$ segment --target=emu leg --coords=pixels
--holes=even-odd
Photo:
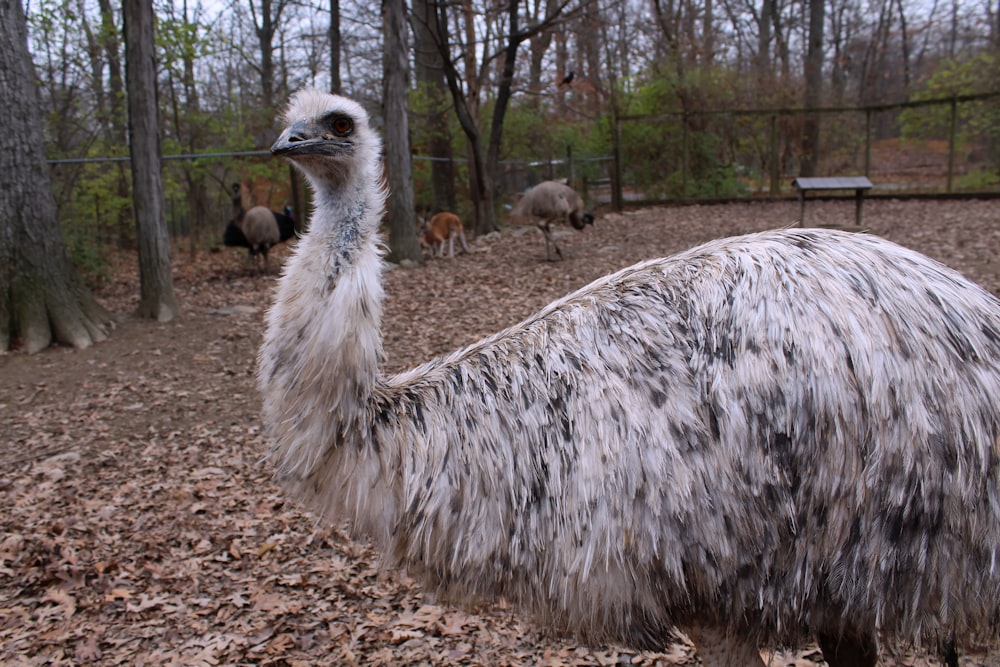
[[[545,238],[546,244],[546,261],[552,261],[550,247],[550,245],[554,247],[559,260],[563,259],[561,251],[552,237],[550,227],[548,222],[538,225],[538,227],[542,232]]]
[[[558,245],[552,237],[550,231],[546,228],[545,232],[546,238],[546,257],[547,261],[552,261],[549,249],[550,242],[555,251],[556,255],[560,261],[564,259],[560,249]]]
[[[704,667],[760,667],[765,664],[757,646],[743,637],[726,632],[723,628],[704,626],[691,626],[683,630],[693,642]]]
[[[870,635],[859,636],[853,633],[839,636],[819,634],[817,638],[825,660],[830,667],[875,667],[877,660],[877,648],[874,637]]]
[[[942,656],[943,662],[946,667],[959,667],[957,651],[955,647],[955,638],[953,633],[945,644],[943,648]]]

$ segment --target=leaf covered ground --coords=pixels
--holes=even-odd
[[[111,339],[83,351],[55,347],[32,357],[18,352],[0,356],[0,661],[4,665],[670,665],[697,664],[688,645],[665,646],[663,653],[639,653],[615,647],[587,647],[548,635],[500,601],[487,609],[457,609],[436,600],[402,572],[381,570],[375,553],[346,537],[341,527],[322,526],[283,497],[266,465],[253,372],[264,314],[276,277],[248,270],[243,253],[230,249],[191,258],[178,251],[173,276],[184,316],[164,325],[131,319],[138,291],[134,256],[119,255],[97,297],[119,317]],[[385,331],[388,371],[398,371],[516,322],[548,302],[604,274],[645,258],[669,254],[714,237],[795,224],[799,206],[791,202],[649,209],[605,216],[585,231],[559,230],[566,261],[545,263],[542,236],[531,227],[515,227],[473,243],[473,253],[388,272]],[[960,270],[995,293],[1000,293],[1000,204],[994,201],[867,201],[866,228],[924,252]],[[845,225],[853,221],[852,203],[815,202],[807,209],[811,224]],[[997,664],[998,648],[968,647],[962,665]],[[819,658],[809,651],[774,656],[773,664],[810,664]],[[927,664],[901,646],[889,664]]]

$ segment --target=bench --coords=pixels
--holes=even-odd
[[[800,227],[805,227],[805,193],[810,190],[820,191],[843,190],[854,190],[856,199],[856,225],[860,227],[862,216],[862,203],[865,192],[873,187],[871,181],[866,177],[818,177],[804,178],[800,177],[795,179],[791,184],[797,189],[800,206]]]

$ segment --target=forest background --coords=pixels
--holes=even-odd
[[[650,0],[383,0],[382,5],[324,0],[257,0],[233,2],[154,1],[156,82],[167,223],[173,236],[186,238],[191,254],[218,245],[231,212],[230,184],[243,183],[246,203],[306,210],[308,196],[289,167],[266,156],[277,131],[275,117],[291,92],[308,84],[362,100],[387,138],[387,148],[413,157],[407,168],[390,168],[392,247],[396,259],[414,253],[416,214],[453,209],[481,234],[497,228],[518,192],[545,178],[567,178],[586,193],[589,205],[605,203],[613,179],[634,200],[750,197],[785,193],[793,176],[870,174],[876,164],[894,173],[876,186],[897,191],[1000,191],[1000,4],[989,0]],[[26,4],[29,43],[45,115],[45,143],[61,230],[75,264],[90,280],[101,279],[107,246],[137,243],[129,162],[122,7],[107,0],[41,0]],[[929,177],[919,165],[946,157],[948,164]]]

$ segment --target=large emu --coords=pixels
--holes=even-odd
[[[239,183],[234,183],[232,187],[233,218],[224,230],[223,244],[228,247],[247,247],[250,261],[256,261],[256,256],[262,256],[265,271],[269,270],[268,252],[270,248],[295,236],[295,222],[290,207],[285,206],[281,214],[264,206],[255,206],[248,210],[243,209],[241,190]]]
[[[663,647],[677,627],[689,634],[707,665],[760,665],[759,646],[793,646],[816,636],[831,665],[874,665],[879,635],[930,645],[954,637],[959,643],[993,626],[1000,595],[1000,301],[943,265],[875,236],[834,231],[782,230],[714,241],[670,258],[647,261],[596,281],[505,331],[398,375],[381,374],[382,252],[377,232],[383,213],[379,142],[359,104],[306,89],[293,96],[284,117],[288,125],[271,150],[297,164],[315,188],[316,210],[280,281],[259,358],[258,378],[273,461],[282,484],[328,520],[350,519],[356,532],[371,535],[388,558],[460,602],[507,597],[548,628],[640,648]]]
[[[544,181],[525,193],[514,205],[511,215],[523,219],[533,219],[535,224],[543,233],[546,243],[546,260],[552,261],[550,246],[554,247],[557,257],[562,261],[563,255],[551,232],[551,223],[564,220],[577,230],[583,230],[587,224],[593,224],[594,218],[593,214],[585,210],[582,198],[568,185],[555,181]]]

